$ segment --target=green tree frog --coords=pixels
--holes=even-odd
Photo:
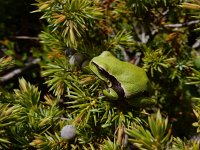
[[[104,51],[99,56],[95,57],[90,61],[89,66],[92,71],[102,80],[106,83],[107,89],[103,90],[104,95],[114,100],[122,98],[130,98],[135,96],[137,97],[142,93],[147,90],[149,81],[145,71],[141,68],[135,65],[128,62],[122,61],[113,56],[110,51]]]

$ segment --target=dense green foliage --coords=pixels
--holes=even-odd
[[[137,149],[159,150],[164,149],[185,150],[189,149],[198,150],[200,145],[199,135],[200,127],[200,49],[198,36],[200,5],[200,0],[185,1],[181,0],[127,0],[123,1],[117,0],[38,0],[33,4],[38,8],[33,13],[41,12],[41,18],[47,21],[48,25],[39,35],[43,53],[38,54],[36,48],[33,56],[36,61],[39,56],[40,69],[44,82],[43,86],[34,85],[20,76],[19,83],[19,88],[8,91],[0,85],[0,149],[100,149],[104,150]],[[136,103],[132,105],[124,100],[114,101],[102,95],[102,91],[105,87],[101,80],[96,77],[87,66],[89,60],[106,50],[110,51],[117,57],[122,60],[137,64],[145,70],[149,78],[151,86],[149,97],[156,100],[156,104],[140,106]],[[0,84],[7,78],[5,71],[12,69],[17,61],[13,54],[0,58]],[[63,138],[60,132],[67,124],[76,128],[76,134],[74,138],[70,139]],[[21,72],[29,70],[30,63],[24,65],[25,69],[21,68]]]

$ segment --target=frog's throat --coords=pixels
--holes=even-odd
[[[110,75],[109,73],[99,66],[97,64],[93,63],[98,69],[99,74],[102,76],[103,76],[111,82],[111,88],[114,89],[114,90],[118,95],[120,98],[124,98],[125,97],[125,93],[121,85],[114,76]]]

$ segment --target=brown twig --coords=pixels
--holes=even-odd
[[[9,38],[16,39],[29,40],[39,40],[39,38],[37,37],[23,36],[13,36]]]
[[[40,58],[37,58],[32,61],[28,63],[27,62],[23,68],[18,68],[14,70],[13,70],[10,72],[1,77],[0,78],[0,83],[4,83],[11,79],[12,79],[17,76],[21,74],[25,71],[29,69],[31,67],[39,63],[41,60]]]
[[[178,28],[188,26],[194,24],[200,23],[200,20],[195,20],[191,21],[184,23],[170,24],[163,25],[166,27],[174,28]]]

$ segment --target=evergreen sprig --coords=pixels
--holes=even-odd
[[[146,149],[150,150],[159,149],[165,149],[165,148],[169,141],[170,143],[171,135],[171,128],[169,128],[168,121],[168,119],[162,117],[160,111],[158,111],[156,115],[157,116],[152,115],[148,117],[148,125],[149,129],[140,124],[136,124],[130,127],[130,129],[127,129],[127,133],[130,137],[129,140],[135,144],[133,145],[135,145],[141,149]]]
[[[121,31],[120,31],[114,36],[109,38],[106,44],[107,49],[110,50],[110,49],[117,50],[124,50],[129,47],[133,46],[135,43],[133,39],[133,37],[132,37],[130,32],[128,33],[125,32],[125,30]]]
[[[114,141],[113,143],[110,139],[108,139],[104,141],[104,144],[99,148],[102,150],[121,150],[122,148],[121,149],[119,145],[116,145],[118,144]]]
[[[20,114],[22,110],[20,106],[18,105],[14,105],[14,106],[10,104],[0,104],[0,134],[1,132],[0,137],[0,149],[2,149],[6,148],[6,149],[10,147],[11,144],[12,146],[12,141],[10,139],[8,131],[12,126],[15,126],[16,122],[22,121],[23,118],[20,118],[21,114]]]
[[[55,33],[51,33],[51,31],[47,30],[48,31],[44,31],[39,34],[40,41],[43,45],[43,46],[48,48],[46,49],[51,49],[53,52],[53,50],[57,50],[57,54],[60,49],[60,51],[64,51],[66,47],[66,43],[65,45],[64,40],[61,36],[58,36],[58,33],[54,32]]]
[[[1,110],[2,114],[2,120],[1,125],[7,125],[5,126],[1,126],[4,128],[1,131],[7,130],[7,132],[1,134],[5,136],[4,137],[2,141],[7,139],[7,144],[9,143],[8,147],[11,148],[23,147],[24,149],[32,147],[28,144],[31,143],[33,139],[34,141],[34,135],[37,134],[41,134],[50,131],[55,128],[55,129],[58,128],[59,120],[61,120],[61,116],[62,110],[59,109],[58,105],[57,100],[54,100],[54,102],[50,103],[50,98],[46,96],[45,98],[47,102],[42,103],[41,101],[41,97],[40,92],[37,87],[34,86],[27,82],[25,82],[27,81],[23,78],[19,80],[20,85],[20,89],[17,89],[13,92],[15,92],[14,97],[13,95],[14,100],[11,100],[12,105],[2,105]]]
[[[173,138],[173,143],[172,147],[168,148],[174,150],[180,149],[181,150],[187,150],[185,149],[192,150],[198,150],[200,146],[199,141],[198,139],[192,140],[188,140],[184,138],[183,140],[178,137],[177,138]]]
[[[0,58],[0,73],[6,69],[7,69],[14,65],[14,61],[11,56],[7,56],[9,57],[4,57]]]
[[[95,19],[102,16],[101,9],[97,7],[93,1],[85,0],[71,0],[51,1],[47,1],[37,0],[36,6],[38,6],[38,10],[35,12],[39,11],[39,13],[41,11],[45,14],[40,18],[45,18],[53,29],[52,32],[58,30],[66,39],[65,41],[67,46],[72,47],[76,47],[77,45],[77,40],[79,40],[81,36],[82,38],[83,36],[85,31],[89,29],[91,23],[93,23],[94,19]]]
[[[167,55],[162,54],[164,53],[162,49],[152,50],[151,51],[148,47],[146,51],[144,54],[145,56],[143,60],[144,61],[144,65],[143,68],[151,73],[152,78],[153,77],[155,73],[154,73],[155,71],[161,73],[163,73],[163,70],[167,70],[165,69],[169,68],[170,64],[168,60],[168,59]]]
[[[43,135],[37,134],[34,136],[34,140],[30,143],[30,145],[38,149],[60,149],[60,150],[64,149],[68,149],[69,147],[69,142],[61,138],[58,133],[53,133],[53,134],[49,132],[44,133]]]
[[[193,74],[192,75],[194,76],[187,77],[188,81],[187,84],[191,84],[190,85],[194,84],[198,85],[200,82],[200,72],[198,70],[192,69],[193,70]]]

